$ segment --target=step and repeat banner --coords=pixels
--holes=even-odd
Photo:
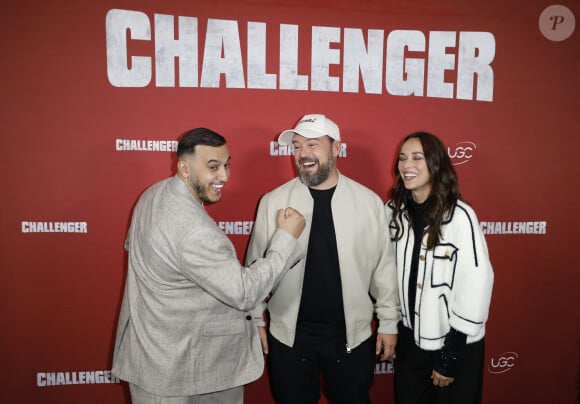
[[[277,143],[277,135],[307,113],[324,113],[340,126],[344,143],[338,163],[341,172],[376,191],[385,201],[392,182],[396,146],[405,135],[420,130],[436,133],[445,143],[457,170],[463,195],[475,209],[487,241],[496,276],[487,334],[484,403],[578,403],[580,316],[577,298],[580,275],[573,242],[578,226],[578,168],[580,93],[580,38],[577,25],[580,8],[578,0],[407,1],[257,0],[224,1],[156,0],[53,1],[37,2],[6,0],[3,4],[1,42],[2,201],[0,235],[0,380],[0,403],[130,403],[127,385],[111,374],[113,342],[127,266],[123,244],[136,198],[151,184],[175,173],[177,139],[190,128],[205,126],[226,136],[232,156],[232,173],[220,203],[206,207],[220,228],[231,238],[242,262],[260,195],[295,176],[290,149]],[[377,363],[371,398],[377,403],[393,403],[393,367]],[[266,374],[246,388],[246,403],[272,403]]]

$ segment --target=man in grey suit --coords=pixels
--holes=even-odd
[[[185,134],[178,144],[177,174],[153,185],[143,193],[135,207],[125,247],[128,252],[128,270],[114,350],[113,373],[129,383],[132,399],[134,404],[167,403],[243,403],[243,385],[259,378],[263,371],[263,359],[259,337],[247,311],[253,309],[275,286],[279,280],[305,253],[296,241],[305,226],[305,219],[300,213],[289,207],[276,212],[277,229],[270,241],[267,254],[248,267],[241,267],[232,243],[205,211],[203,204],[219,202],[230,172],[230,156],[224,137],[208,129],[198,128]]]

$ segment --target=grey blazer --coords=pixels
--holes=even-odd
[[[263,357],[255,326],[247,313],[266,297],[268,293],[291,266],[304,256],[304,252],[293,236],[279,229],[272,238],[267,256],[246,268],[240,265],[233,245],[193,196],[180,178],[176,176],[157,183],[145,191],[136,205],[126,243],[129,258],[127,276],[114,349],[113,373],[121,379],[140,386],[143,390],[162,396],[203,394],[246,384],[261,376],[263,369]]]

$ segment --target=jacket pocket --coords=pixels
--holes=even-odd
[[[240,364],[240,358],[248,358],[248,352],[251,348],[251,344],[250,335],[244,327],[244,321],[240,319],[232,319],[226,322],[210,322],[205,324],[203,328],[199,343],[199,348],[197,352],[198,372],[198,376],[201,380],[200,384],[203,385],[206,391],[216,391],[232,387],[229,383],[237,377],[236,371],[245,370],[245,366],[256,365],[252,363],[249,365],[245,363]],[[246,321],[250,326],[255,327],[252,323]]]
[[[239,319],[233,319],[226,322],[225,321],[215,322],[209,322],[204,325],[201,333],[205,336],[233,335],[242,333],[244,330],[244,321]]]
[[[432,287],[442,287],[446,286],[452,289],[454,280],[457,258],[458,248],[452,244],[439,244],[434,247],[433,256],[432,283]]]

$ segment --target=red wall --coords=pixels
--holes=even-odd
[[[204,125],[226,135],[233,156],[232,177],[219,204],[207,208],[217,222],[251,222],[260,195],[294,176],[290,157],[276,155],[275,137],[305,113],[323,112],[339,124],[347,149],[338,166],[343,173],[369,186],[385,199],[392,182],[392,167],[396,144],[405,134],[422,129],[441,136],[455,160],[464,196],[473,205],[485,230],[496,277],[487,337],[484,403],[576,403],[578,399],[579,344],[578,271],[572,239],[579,221],[577,180],[580,39],[573,20],[580,12],[578,0],[558,1],[563,7],[542,12],[554,3],[538,0],[496,1],[387,1],[233,1],[177,0],[77,2],[73,1],[27,2],[6,0],[0,26],[2,50],[0,69],[2,180],[0,243],[0,381],[0,401],[14,403],[129,403],[126,385],[108,379],[113,341],[126,267],[123,243],[134,202],[147,186],[174,173],[175,157],[168,151],[117,150],[117,139],[173,141],[190,128]],[[174,34],[185,41],[187,31],[178,27],[178,15],[198,25],[183,52],[193,52],[197,42],[197,63],[167,68],[155,65],[170,60],[161,53],[164,20],[174,24]],[[348,35],[362,33],[377,70],[351,75],[343,70],[361,55]],[[372,402],[392,402],[392,374],[376,374]],[[246,389],[247,403],[272,403],[265,375]],[[281,71],[281,59],[295,58],[295,67],[307,87],[293,87]],[[257,89],[248,72],[255,54],[264,56],[263,70],[274,83],[259,79]],[[41,232],[45,223],[70,222],[76,232]],[[470,56],[479,55],[480,74],[460,74]],[[248,234],[229,234],[242,260]],[[325,26],[329,41],[312,55],[312,44],[321,30]],[[299,33],[295,49],[281,41],[287,29]],[[425,65],[406,78],[396,69],[415,63]],[[397,54],[397,36],[415,51]],[[486,33],[475,37],[476,54],[465,39],[474,32]],[[248,27],[265,30],[264,36],[248,36]],[[400,94],[415,79],[413,95]],[[167,85],[168,72],[175,72],[175,83]],[[220,68],[224,39],[223,59],[232,62]],[[204,47],[217,38],[218,48]],[[220,27],[235,27],[221,36]],[[139,70],[143,60],[152,67]],[[515,226],[525,231],[511,235]]]

